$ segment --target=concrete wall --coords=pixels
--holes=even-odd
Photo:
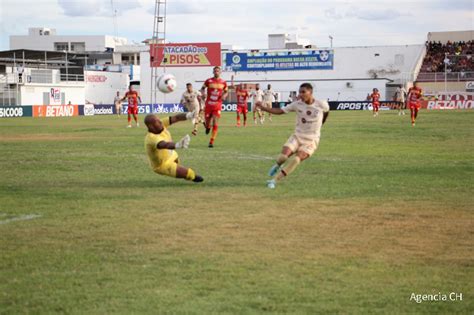
[[[85,88],[85,101],[95,104],[113,104],[114,98],[116,96],[116,92],[119,91],[121,96],[124,96],[129,84],[129,77],[127,73],[119,72],[91,71],[85,71],[85,77],[86,81]]]
[[[43,93],[50,93],[51,88],[59,89],[61,93],[65,93],[65,104],[68,104],[70,102],[75,105],[78,104],[85,104],[84,94],[85,95],[85,84],[61,84],[49,85],[31,84],[27,85],[20,86],[20,97],[21,105],[44,105],[43,98]]]
[[[441,32],[432,32],[428,33],[427,40],[430,41],[434,41],[438,42],[439,41],[444,44],[448,41],[448,40],[452,42],[457,41],[465,41],[474,40],[474,30],[469,30],[465,31],[461,31]],[[454,6],[454,1],[453,4]]]

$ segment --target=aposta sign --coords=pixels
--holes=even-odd
[[[33,116],[36,117],[64,117],[77,116],[78,114],[78,106],[76,105],[51,105],[47,106],[34,106],[33,109]]]
[[[150,45],[150,62],[152,67],[159,67],[163,66],[172,67],[197,66],[195,67],[204,66],[221,66],[221,43],[180,43],[178,44],[154,44]]]

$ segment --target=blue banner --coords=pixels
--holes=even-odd
[[[307,51],[294,51],[246,53],[227,53],[225,57],[225,69],[228,71],[270,71],[293,70],[332,70],[334,65],[334,52],[331,50],[309,50]]]

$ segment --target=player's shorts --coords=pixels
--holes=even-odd
[[[138,106],[128,106],[127,113],[130,114],[137,115],[138,113]]]
[[[220,106],[206,106],[205,109],[205,118],[215,117],[220,118],[221,116],[221,110]]]
[[[255,103],[257,102],[253,102],[252,105],[252,112],[256,112],[261,113],[261,109],[260,108],[256,108]]]
[[[374,108],[378,109],[380,107],[380,103],[378,102],[374,102],[373,105]]]
[[[263,101],[263,106],[267,108],[272,108],[272,102],[268,101],[264,102]]]
[[[248,109],[247,105],[237,105],[237,113],[240,114],[244,114],[248,113]]]
[[[153,169],[155,173],[171,177],[176,177],[176,173],[178,165],[178,155],[175,151],[174,154],[166,161],[161,164],[157,167]]]
[[[287,147],[294,153],[301,151],[308,154],[309,156],[313,155],[313,154],[317,148],[319,142],[315,141],[305,140],[300,140],[294,133],[287,141],[283,146]]]
[[[409,109],[420,109],[421,105],[419,102],[409,102]]]

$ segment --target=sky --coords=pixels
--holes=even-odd
[[[412,44],[424,43],[428,32],[441,31],[474,30],[474,0],[357,0],[322,0],[168,0],[167,31],[167,39],[171,42],[219,42],[244,48],[268,48],[267,35],[273,33],[291,33],[306,38],[319,47],[329,47],[329,34],[333,37],[334,47]],[[154,0],[0,0],[0,50],[9,50],[9,35],[26,35],[29,27],[43,27],[56,28],[58,35],[114,35],[113,11],[117,9],[117,36],[125,37],[131,42],[139,43],[152,35],[153,25]]]

